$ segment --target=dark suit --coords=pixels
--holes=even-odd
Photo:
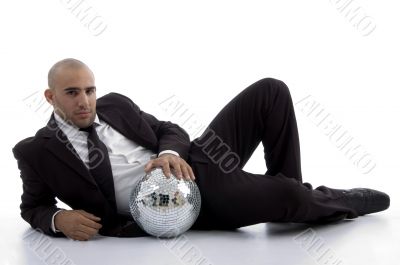
[[[237,96],[216,116],[202,136],[192,142],[185,131],[173,123],[160,121],[151,115],[143,112],[127,97],[114,93],[99,98],[97,102],[97,115],[126,137],[156,153],[165,150],[174,150],[192,166],[202,195],[202,209],[193,229],[229,229],[268,221],[301,222],[348,217],[357,217],[356,211],[336,201],[341,195],[341,191],[321,186],[313,190],[309,183],[302,183],[300,164],[300,150],[295,116],[289,90],[283,82],[268,77],[257,82],[247,88]],[[17,160],[23,182],[23,191],[21,209],[21,216],[35,228],[39,228],[48,234],[54,235],[50,228],[51,217],[58,209],[55,205],[57,197],[74,209],[82,209],[101,217],[103,226],[99,233],[106,235],[119,236],[140,236],[145,234],[134,224],[130,225],[128,233],[121,228],[127,220],[112,210],[82,161],[71,152],[71,145],[56,124],[52,117],[47,126],[38,131],[35,136],[22,141],[13,148],[14,155]],[[261,141],[264,146],[266,164],[269,171],[264,174],[254,174],[241,170]]]
[[[54,235],[50,228],[51,217],[58,209],[55,205],[55,196],[74,209],[81,209],[102,217],[103,228],[100,232],[104,234],[111,234],[118,233],[118,228],[125,220],[112,210],[87,168],[79,158],[71,152],[72,146],[57,125],[52,115],[46,127],[39,130],[34,137],[28,138],[18,143],[13,149],[14,155],[17,160],[23,182],[23,190],[21,208],[22,217],[35,228],[39,228],[47,234]],[[176,125],[169,122],[163,122],[158,120],[153,116],[141,111],[131,100],[124,96],[115,93],[111,93],[97,100],[97,113],[100,119],[106,122],[126,137],[156,153],[165,150],[173,150],[179,153],[182,158],[187,159],[190,143],[187,133]]]

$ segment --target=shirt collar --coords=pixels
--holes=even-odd
[[[71,122],[67,121],[60,117],[57,113],[53,111],[55,120],[56,120],[58,126],[64,130],[62,131],[69,131],[67,132],[74,131],[79,131],[79,129],[81,129]],[[94,123],[96,125],[100,125],[100,121],[98,117],[97,112],[95,116]]]

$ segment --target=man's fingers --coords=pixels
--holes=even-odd
[[[189,180],[191,179],[187,168],[185,164],[182,164],[181,167],[182,174],[184,178],[184,179]]]
[[[171,164],[174,170],[174,173],[177,179],[182,179],[182,170],[180,166],[180,163],[179,163],[175,161]]]
[[[148,162],[143,170],[148,174],[152,168],[161,167],[166,177],[171,177],[171,168],[174,174],[177,179],[195,180],[195,177],[192,169],[186,162],[186,161],[179,157],[172,155],[163,155],[155,159]]]
[[[82,221],[74,230],[72,234],[72,238],[78,240],[87,240],[97,234],[99,229],[101,228],[101,224],[95,222],[91,220],[84,217],[81,221]]]
[[[169,177],[164,170],[164,167],[165,169],[167,165],[168,167],[168,162],[163,160],[154,159],[154,160],[149,161],[146,165],[144,169],[145,173],[147,174],[154,168],[158,167],[162,167],[163,169],[164,174],[165,174]],[[169,170],[168,172],[170,172]]]
[[[169,177],[171,176],[171,172],[169,163],[164,163],[162,166],[163,173],[167,176],[165,177]]]
[[[177,163],[175,167],[179,169],[178,171],[177,169],[177,173],[178,175],[180,171],[180,177],[178,177],[178,179],[182,179],[183,178],[187,180],[195,180],[193,172],[191,168],[185,161],[181,159],[179,162],[181,163]]]
[[[79,231],[86,234],[90,236],[90,237],[95,235],[97,234],[99,229],[88,226],[84,224],[80,224],[77,228],[77,231]]]
[[[94,215],[83,210],[78,210],[78,212],[87,218],[91,219],[92,220],[97,222],[101,220],[101,218]]]
[[[162,168],[164,174],[168,177],[170,177],[171,173],[169,163],[165,161],[161,163],[159,160],[153,160],[149,162],[148,162],[145,167],[144,170],[147,175],[153,168],[160,167]]]
[[[195,180],[195,176],[193,171],[191,167],[188,165],[188,167],[187,167],[189,171],[190,176],[193,182]]]
[[[152,169],[153,165],[153,160],[152,160],[148,162],[145,167],[144,170],[146,173],[150,173],[148,172]]]
[[[98,230],[103,226],[101,224],[94,221],[90,219],[84,218],[81,221],[81,225]]]
[[[80,231],[74,231],[70,237],[72,239],[82,241],[87,241],[91,236],[84,232]]]
[[[103,226],[99,223],[98,223],[101,219],[101,218],[94,215],[83,210],[78,210],[78,211],[81,215],[80,225],[84,228],[82,228],[83,230],[85,227],[96,230],[95,234],[97,231]],[[86,230],[83,231],[86,232]],[[92,231],[94,230],[89,230]]]
[[[68,237],[75,240],[87,240],[91,237],[97,234],[102,225],[98,223],[101,219],[94,215],[83,210],[65,210],[58,213],[55,217],[55,226]]]

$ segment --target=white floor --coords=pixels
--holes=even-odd
[[[400,211],[389,210],[384,212],[365,216],[354,220],[346,220],[333,224],[321,226],[287,223],[288,224],[276,223],[261,224],[240,229],[236,231],[216,231],[210,232],[190,231],[175,239],[165,240],[154,238],[110,238],[99,236],[90,241],[84,242],[75,241],[63,238],[51,238],[31,229],[21,220],[2,218],[3,222],[1,226],[1,251],[0,264],[20,265],[25,264],[62,264],[66,265],[79,264],[116,264],[120,265],[129,264],[240,264],[371,264],[393,265],[399,264],[400,256],[399,252],[400,242]]]
[[[400,26],[399,1],[167,1],[163,0],[141,1],[37,1],[2,1],[0,12],[2,31],[0,72],[3,91],[0,107],[2,126],[0,133],[0,265],[53,264],[71,265],[104,264],[122,265],[169,264],[228,265],[239,264],[331,264],[400,265],[400,208],[399,177],[400,123],[398,63],[400,59],[398,26]],[[226,103],[244,88],[263,77],[273,77],[283,80],[289,87],[294,101],[300,137],[303,179],[314,186],[323,185],[334,188],[367,187],[387,192],[392,198],[390,210],[331,225],[313,227],[296,224],[262,224],[230,232],[189,232],[173,241],[163,241],[153,238],[99,238],[86,242],[46,237],[33,230],[18,216],[22,184],[11,148],[22,139],[35,134],[48,120],[51,110],[44,102],[43,91],[47,86],[47,71],[54,62],[67,57],[74,57],[87,63],[95,73],[98,97],[113,91],[127,95],[144,110],[163,120],[169,120],[182,126],[194,140],[202,126],[206,126]],[[262,150],[246,165],[252,173],[265,173]],[[108,26],[101,36],[94,36],[93,14]],[[362,169],[371,157],[374,168],[370,173]],[[369,24],[377,29],[367,36],[363,31]],[[160,104],[172,98],[177,108]],[[352,152],[357,149],[363,156],[362,164]],[[353,142],[344,148],[343,139]],[[354,11],[355,19],[346,16]]]

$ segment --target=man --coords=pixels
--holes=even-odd
[[[385,210],[389,207],[390,201],[388,194],[370,189],[334,189],[323,186],[313,189],[311,185],[302,181],[300,162],[300,150],[294,109],[288,87],[281,81],[270,78],[262,79],[245,89],[223,108],[200,137],[191,142],[186,132],[175,124],[158,120],[150,114],[144,112],[128,98],[114,92],[97,99],[94,75],[87,65],[77,59],[65,59],[56,63],[50,70],[48,76],[48,87],[43,94],[54,109],[47,126],[39,130],[35,136],[21,141],[13,149],[23,181],[21,216],[34,228],[38,228],[48,235],[65,236],[77,240],[87,240],[98,233],[110,236],[140,236],[147,235],[132,220],[129,213],[128,196],[142,175],[156,167],[161,167],[168,177],[173,170],[177,177],[196,181],[202,194],[202,209],[193,229],[231,229],[264,222],[290,222],[325,223]],[[268,170],[265,174],[252,174],[242,169],[260,142],[264,145],[266,163]],[[72,210],[59,209],[56,205],[56,197],[70,206]]]

